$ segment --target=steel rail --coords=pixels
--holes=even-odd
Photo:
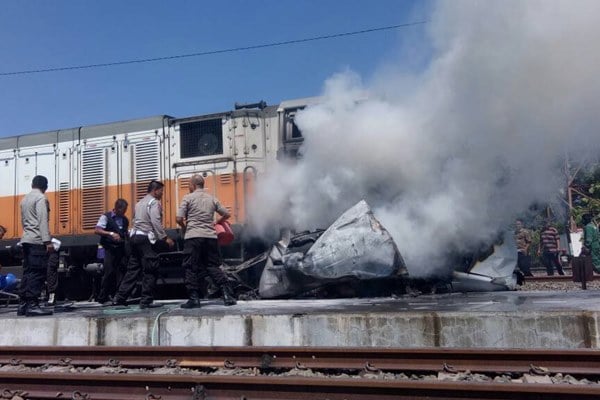
[[[553,275],[549,276],[539,275],[537,276],[525,276],[524,278],[524,282],[543,282],[564,281],[573,281],[573,276],[571,275]]]
[[[35,373],[10,373],[0,372],[0,398],[18,395],[28,399],[41,399],[112,400],[121,399],[168,400],[275,399],[316,399],[345,400],[415,399],[535,399],[554,400],[597,399],[600,394],[600,386],[593,385],[507,383],[391,380],[387,379],[313,378],[297,377],[229,376],[158,375],[146,374],[101,374],[79,373],[75,374]]]
[[[507,349],[416,348],[412,349],[376,348],[272,347],[97,347],[0,347],[0,365],[24,365],[28,366],[55,365],[82,367],[92,367],[107,366],[129,368],[179,367],[186,368],[257,368],[265,370],[288,369],[296,368],[322,370],[333,369],[426,372],[444,371],[448,372],[467,371],[485,373],[518,373],[537,372],[595,376],[600,376],[600,351],[592,349],[555,350]]]

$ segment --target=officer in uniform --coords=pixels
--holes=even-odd
[[[226,276],[220,268],[221,260],[214,224],[214,213],[218,213],[221,217],[217,222],[222,222],[229,218],[230,214],[219,202],[215,197],[204,191],[204,180],[201,175],[197,174],[190,178],[190,193],[185,195],[177,212],[176,221],[184,231],[184,251],[185,283],[189,298],[187,302],[181,305],[182,308],[200,308],[200,290],[201,282],[209,275],[216,285],[221,287],[223,295],[224,304],[228,306],[236,304],[236,302]]]
[[[32,190],[22,200],[20,204],[23,233],[21,241],[23,252],[23,277],[21,283],[21,292],[17,315],[34,316],[49,315],[53,312],[41,308],[39,304],[39,298],[46,278],[48,255],[54,251],[49,230],[49,202],[44,194],[49,186],[47,178],[39,174],[32,179]]]
[[[125,275],[114,298],[113,305],[126,306],[126,300],[133,290],[141,273],[142,277],[142,295],[140,303],[140,309],[153,307],[154,294],[159,268],[158,243],[165,242],[171,249],[174,245],[173,240],[167,236],[162,224],[162,206],[160,202],[163,194],[164,186],[161,182],[153,180],[149,183],[146,196],[136,204],[130,237],[131,254]]]
[[[114,295],[122,277],[122,265],[126,256],[126,247],[125,243],[128,237],[129,221],[125,214],[128,207],[127,201],[123,199],[117,199],[112,210],[101,215],[95,228],[95,234],[100,235],[100,243],[104,249],[103,274],[99,293],[96,299],[97,302],[110,305],[109,298]]]

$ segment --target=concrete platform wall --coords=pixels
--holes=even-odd
[[[600,312],[592,311],[472,312],[433,312],[331,313],[259,315],[204,315],[198,310],[183,311],[174,306],[166,310],[135,315],[93,316],[71,315],[31,318],[5,316],[1,321],[4,329],[0,329],[0,346],[31,345],[99,345],[122,346],[176,345],[193,346],[334,346],[395,347],[480,347],[503,348],[599,348],[599,334],[598,321]]]

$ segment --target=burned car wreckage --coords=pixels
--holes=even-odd
[[[448,276],[415,279],[411,278],[398,248],[390,234],[375,217],[367,203],[363,200],[345,212],[327,229],[284,236],[265,252],[237,266],[228,268],[229,277],[237,282],[237,291],[240,298],[259,298],[264,299],[313,297],[320,298],[353,297],[378,297],[419,292],[484,291],[512,290],[516,287],[517,278],[514,272],[516,264],[516,248],[511,235],[506,235],[504,240],[469,258],[467,262],[461,262]]]

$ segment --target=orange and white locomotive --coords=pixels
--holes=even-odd
[[[220,113],[182,118],[176,118],[165,115],[127,121],[0,138],[0,210],[0,225],[7,227],[7,232],[0,244],[0,248],[8,249],[18,241],[22,233],[19,204],[23,196],[30,191],[32,177],[39,174],[48,177],[49,185],[46,194],[50,203],[50,233],[62,242],[61,259],[63,265],[82,266],[95,261],[98,238],[93,232],[99,216],[111,208],[117,198],[123,198],[132,205],[145,195],[148,182],[156,178],[166,184],[163,199],[163,220],[168,231],[176,235],[175,213],[181,198],[188,190],[188,179],[195,173],[202,173],[206,180],[206,189],[218,197],[221,202],[232,214],[232,223],[238,231],[246,221],[247,203],[259,176],[282,157],[294,157],[303,139],[294,122],[294,114],[315,99],[303,99],[283,102],[275,106],[268,106],[263,102],[235,106],[234,110]],[[238,242],[227,252],[229,258],[244,259],[244,245]],[[8,250],[0,253],[0,263],[7,266],[14,262]]]

